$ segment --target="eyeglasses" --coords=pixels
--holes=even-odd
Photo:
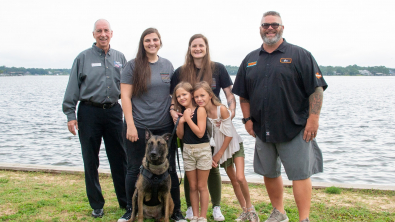
[[[282,26],[282,24],[276,23],[265,23],[261,24],[261,25],[263,29],[267,29],[271,26],[273,29],[277,29],[279,26]]]

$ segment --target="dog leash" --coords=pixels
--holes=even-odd
[[[172,143],[176,142],[174,141],[173,141],[175,137],[174,136],[176,132],[177,127],[180,119],[180,118],[179,116],[176,122],[172,133],[168,143],[168,147],[170,148]],[[181,185],[182,181],[182,176],[180,166],[179,156],[177,144],[176,146],[176,154],[178,166],[180,173],[181,181],[180,179],[179,185]],[[170,163],[170,155],[168,155],[168,159]]]

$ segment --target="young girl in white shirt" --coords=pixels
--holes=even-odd
[[[207,184],[209,173],[212,167],[212,157],[211,148],[209,143],[209,139],[207,135],[206,126],[207,113],[204,107],[198,107],[193,99],[193,89],[191,84],[187,82],[181,82],[175,87],[173,95],[175,99],[174,109],[184,114],[179,121],[177,129],[177,137],[183,140],[183,152],[184,170],[189,181],[190,193],[190,197],[193,213],[193,218],[189,221],[194,222],[207,222],[207,213],[209,198],[209,194]],[[199,202],[201,208],[199,213]]]
[[[218,98],[214,94],[210,86],[207,82],[203,81],[194,85],[194,99],[198,106],[205,108],[208,117],[207,128],[211,138],[210,141],[210,145],[214,147],[214,152],[212,160],[212,167],[218,167],[218,164],[225,169],[226,172],[231,181],[235,194],[243,210],[243,211],[236,221],[244,221],[259,222],[259,218],[254,207],[251,203],[248,185],[244,173],[244,150],[242,140],[232,123],[231,117],[231,113],[224,105],[220,103]],[[235,164],[236,170],[234,167]]]

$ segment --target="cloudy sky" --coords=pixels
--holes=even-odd
[[[275,1],[257,0],[207,0],[192,1],[186,0],[152,0],[104,1],[70,0],[66,1],[50,0],[0,0],[0,65],[32,68],[70,68],[75,57],[83,50],[89,48],[94,41],[92,36],[93,24],[98,18],[106,18],[111,24],[114,34],[110,46],[124,53],[128,61],[135,57],[138,43],[141,33],[148,27],[156,27],[162,35],[163,47],[158,54],[170,60],[175,68],[183,64],[189,39],[193,34],[200,33],[208,37],[212,59],[227,65],[239,66],[243,58],[251,51],[263,44],[259,34],[259,27],[262,15],[265,11],[274,10],[280,12],[285,26],[284,36],[288,42],[301,46],[312,53],[320,65],[344,66],[356,64],[360,66],[385,66],[395,68],[395,24],[395,0],[302,0],[298,1],[290,0]]]

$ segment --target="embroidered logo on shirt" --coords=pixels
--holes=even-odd
[[[291,63],[292,62],[292,58],[281,58],[280,61],[282,63]]]
[[[269,136],[270,136],[270,132],[266,132],[266,135]]]
[[[317,72],[316,74],[315,74],[318,79],[319,79],[323,76]]]
[[[101,66],[101,63],[92,63],[92,65],[91,63],[92,67],[96,67]]]
[[[251,67],[256,65],[257,63],[257,61],[253,62],[251,62],[247,64],[247,67]]]
[[[166,83],[170,83],[170,77],[169,73],[160,73],[162,81],[162,82]]]
[[[114,66],[118,68],[122,68],[122,64],[120,62],[114,61]]]

